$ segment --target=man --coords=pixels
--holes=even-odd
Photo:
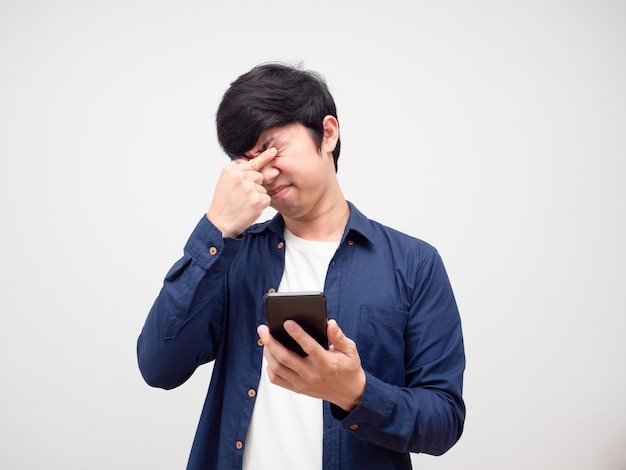
[[[466,413],[461,391],[465,360],[459,314],[443,263],[434,247],[368,219],[343,197],[336,175],[340,144],[339,126],[334,100],[320,75],[279,64],[261,64],[237,79],[224,94],[216,118],[219,143],[235,164],[227,165],[220,175],[208,212],[200,221],[186,245],[183,257],[170,270],[138,340],[138,358],[142,375],[150,385],[169,389],[184,383],[199,365],[215,360],[211,382],[188,463],[188,469],[376,469],[411,469],[409,452],[444,453],[460,438]],[[294,321],[285,322],[285,328],[309,356],[303,357],[289,350],[270,335],[264,319],[263,294],[275,291],[324,291],[327,301],[329,350],[324,349]],[[254,223],[269,205],[279,212],[271,221]]]

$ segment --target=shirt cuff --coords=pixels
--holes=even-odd
[[[199,221],[187,242],[184,250],[186,255],[194,260],[201,267],[206,270],[210,267],[213,269],[224,271],[228,269],[233,258],[238,251],[242,244],[244,238],[223,238],[222,233],[205,215]]]
[[[353,431],[362,438],[365,439],[388,421],[393,411],[399,391],[398,387],[383,382],[366,371],[366,383],[361,401],[351,412],[347,412],[336,405],[331,404],[330,408],[333,417],[340,421],[340,426],[344,429]]]

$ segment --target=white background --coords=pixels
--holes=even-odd
[[[210,375],[206,365],[183,387],[167,392],[145,386],[136,367],[135,341],[167,270],[180,255],[189,234],[208,206],[219,171],[228,161],[215,142],[214,113],[229,82],[258,63],[270,60],[298,62],[325,75],[338,105],[343,142],[339,173],[347,197],[372,218],[435,244],[444,258],[462,313],[468,362],[465,389],[468,411],[465,432],[459,443],[443,457],[413,456],[419,469],[626,469],[626,315],[626,227],[626,2],[602,0],[574,1],[312,1],[34,1],[1,1],[0,6],[0,380],[0,467],[7,469],[184,469]]]

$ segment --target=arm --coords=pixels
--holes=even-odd
[[[192,234],[185,247],[184,255],[167,273],[163,286],[149,313],[137,343],[137,350],[139,367],[146,382],[153,386],[168,389],[176,387],[186,381],[199,365],[214,359],[221,335],[224,313],[226,272],[242,241],[237,239],[222,239],[222,233],[204,216]]]
[[[387,383],[366,372],[366,385],[359,405],[349,413],[331,405],[334,417],[340,419],[342,428],[351,430],[360,438],[400,452],[421,452],[439,456],[452,447],[461,436],[465,417],[465,407],[462,395],[463,374],[465,366],[464,349],[460,318],[450,283],[439,255],[434,251],[424,262],[415,289],[416,296],[411,307],[405,332],[405,386],[399,386]],[[386,341],[385,337],[380,337],[380,341]]]
[[[242,242],[242,238],[236,238],[260,216],[271,200],[262,184],[266,175],[259,171],[276,156],[276,149],[271,147],[252,160],[238,159],[237,164],[224,167],[216,186],[211,204],[206,216],[198,224],[185,248],[183,257],[168,272],[161,290],[149,314],[138,341],[137,348],[139,367],[145,380],[150,385],[167,389],[176,387],[186,381],[199,365],[214,359],[222,333],[226,291],[226,273]],[[266,176],[271,177],[273,173],[269,169]]]
[[[438,455],[448,450],[460,437],[463,427],[465,409],[462,397],[462,379],[465,363],[460,321],[452,291],[440,258],[435,253],[426,262],[415,290],[417,296],[409,313],[404,336],[404,365],[389,364],[390,357],[377,358],[382,369],[389,367],[404,369],[404,385],[388,383],[362,368],[357,346],[352,340],[346,337],[334,321],[329,321],[328,336],[333,345],[328,352],[322,348],[294,322],[286,322],[284,326],[310,356],[304,359],[289,351],[271,337],[266,326],[262,325],[258,329],[265,346],[264,353],[268,361],[268,371],[271,382],[297,392],[324,399],[331,403],[331,412],[345,430],[352,432],[361,439],[398,452],[422,452]],[[400,347],[396,337],[385,337],[384,330],[379,330],[375,340]]]

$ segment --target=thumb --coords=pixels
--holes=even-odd
[[[334,349],[345,354],[351,353],[355,347],[354,342],[345,335],[335,320],[332,319],[328,321],[327,333],[329,341]]]

